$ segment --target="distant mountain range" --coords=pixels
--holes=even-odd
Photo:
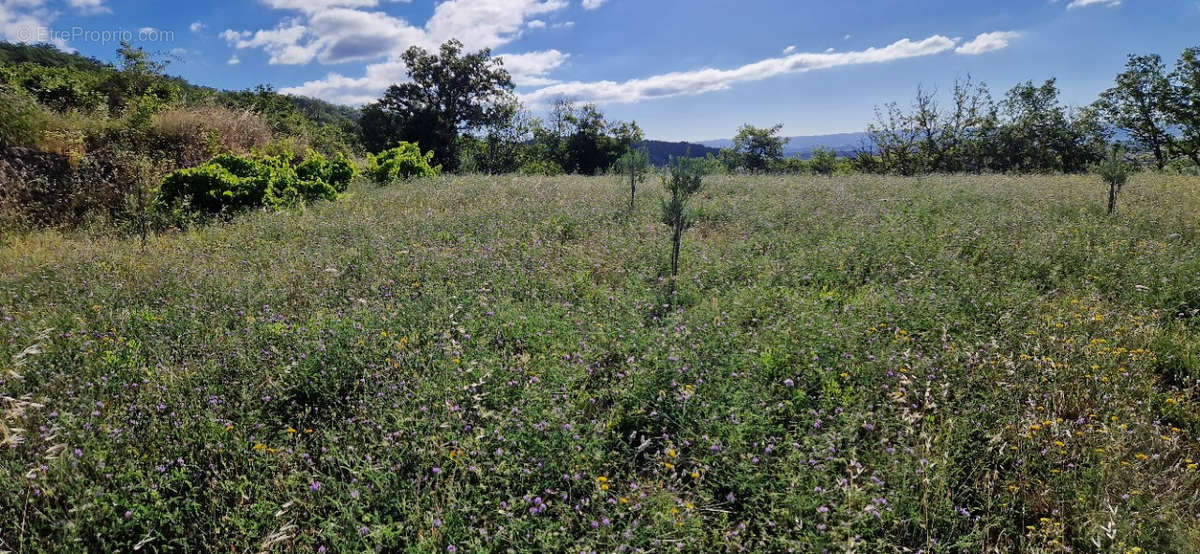
[[[823,135],[788,137],[784,149],[784,154],[789,157],[797,155],[805,157],[817,148],[831,149],[844,156],[853,153],[859,149],[863,140],[867,138],[866,133],[860,132],[846,133]],[[704,146],[715,148],[733,147],[733,139],[716,139],[698,143]]]
[[[863,140],[867,138],[867,134],[859,132],[824,135],[788,137],[783,153],[787,157],[799,156],[806,159],[816,147],[834,150],[839,156],[847,157],[851,156],[860,149]],[[637,146],[645,149],[649,152],[651,163],[657,166],[665,165],[672,156],[679,157],[686,156],[695,158],[704,157],[710,154],[717,155],[722,148],[733,147],[733,139],[717,139],[700,142],[673,142],[650,140],[644,141]]]

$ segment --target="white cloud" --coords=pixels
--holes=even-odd
[[[241,61],[235,53],[227,62],[227,64],[232,66],[234,65],[238,65]]]
[[[1069,9],[1073,9],[1091,6],[1097,6],[1116,7],[1121,5],[1123,0],[1072,0],[1070,4],[1066,7]]]
[[[408,80],[407,68],[402,61],[390,60],[385,62],[368,65],[364,76],[355,78],[332,72],[321,79],[306,82],[300,85],[281,89],[283,93],[314,97],[349,105],[361,105],[375,101],[390,85]],[[555,50],[498,55],[517,86],[532,87],[551,85],[558,82],[546,76],[566,62],[570,55]]]
[[[102,0],[68,0],[67,4],[81,13],[87,15],[91,15],[105,13],[111,13],[111,9],[104,5]]]
[[[966,55],[976,55],[1001,50],[1008,47],[1011,41],[1018,38],[1022,35],[1018,32],[1006,31],[998,31],[978,35],[976,38],[955,49],[955,53]]]
[[[849,40],[853,37],[852,36],[851,34],[846,34],[845,36],[844,34],[843,40]]]
[[[189,28],[192,33],[200,34],[206,29],[206,25],[200,21],[195,21],[189,25]]]
[[[793,45],[789,45],[784,49],[782,53],[785,55],[791,54],[797,50],[797,47]]]
[[[49,25],[56,19],[58,14],[45,6],[43,0],[0,0],[0,39],[12,42],[24,43],[51,42],[60,48],[69,49],[65,41],[50,34]]]
[[[582,0],[582,7],[586,10],[594,10],[602,6],[607,0]]]
[[[383,12],[361,9],[376,5],[377,0],[263,0],[271,7],[300,13],[282,19],[275,28],[252,31],[226,30],[219,35],[236,50],[257,49],[267,52],[271,65],[290,65],[311,63],[336,64],[352,61],[374,60],[359,78],[330,72],[325,77],[281,90],[348,104],[362,104],[376,99],[388,86],[407,79],[407,70],[399,58],[411,45],[433,50],[449,39],[458,38],[468,50],[501,47],[517,39],[525,30],[545,28],[549,25],[540,16],[565,9],[568,0],[447,0],[437,4],[430,19],[421,27]],[[499,54],[518,86],[529,87],[543,86],[558,83],[547,74],[565,63],[569,55],[556,50]],[[554,27],[567,27],[571,25],[560,23]]]
[[[522,96],[527,103],[537,106],[545,106],[558,98],[600,103],[632,103],[647,100],[699,94],[728,89],[738,83],[763,80],[778,76],[851,65],[875,64],[939,54],[955,49],[956,41],[940,34],[918,41],[903,39],[885,47],[857,51],[830,53],[798,53],[779,58],[771,58],[729,70],[711,69],[669,73],[646,78],[628,80],[620,83],[612,81],[562,83],[545,87]]]
[[[340,7],[349,7],[353,8],[368,7],[373,7],[378,5],[378,0],[262,0],[267,6],[275,9],[301,11],[307,13],[312,13],[331,8]]]
[[[314,60],[327,64],[384,58],[395,59],[412,45],[433,49],[447,40],[458,37],[467,49],[496,48],[517,39],[526,27],[537,28],[546,24],[532,17],[566,8],[566,0],[448,0],[437,5],[432,16],[423,28],[414,26],[407,21],[380,11],[364,11],[355,7],[374,4],[377,0],[265,0],[275,8],[305,12],[299,16],[285,18],[275,28],[252,31],[225,30],[220,36],[237,49],[260,49],[268,53],[270,64],[281,65],[305,64]]]
[[[546,86],[560,82],[546,77],[549,73],[565,64],[570,55],[554,49],[544,51],[515,54],[505,54],[500,56],[503,62],[504,67],[512,76],[514,81],[518,86],[531,87]]]

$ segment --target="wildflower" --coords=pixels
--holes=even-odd
[[[314,491],[315,492],[319,490],[322,484],[318,481],[313,481],[310,486],[310,490]]]

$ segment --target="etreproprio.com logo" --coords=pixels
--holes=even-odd
[[[167,42],[174,41],[174,32],[170,31],[151,28],[144,28],[136,30],[120,29],[94,29],[78,26],[67,29],[58,29],[41,26],[23,26],[16,29],[15,37],[19,42],[32,43],[51,43],[56,44],[79,43],[114,44],[121,42]]]

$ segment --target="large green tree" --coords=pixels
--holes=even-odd
[[[1170,82],[1160,55],[1130,55],[1125,70],[1116,77],[1115,85],[1101,94],[1096,106],[1107,122],[1126,131],[1139,147],[1153,154],[1157,168],[1161,170],[1169,163],[1174,149],[1174,138],[1170,132],[1168,123],[1171,89]]]
[[[1175,149],[1180,155],[1185,156],[1200,167],[1200,47],[1193,47],[1184,51],[1177,63],[1175,70],[1171,75],[1172,84],[1167,107],[1168,121],[1178,132],[1178,138],[1175,142]]]
[[[782,124],[761,128],[746,124],[741,127],[733,140],[734,144],[733,149],[741,161],[744,168],[753,172],[764,172],[783,159],[783,152],[785,140],[780,134],[783,127]]]
[[[564,172],[592,175],[609,170],[621,155],[645,137],[636,122],[609,121],[594,103],[578,105],[566,100],[558,100],[552,108],[548,122],[540,122],[535,126],[533,151],[554,161]]]
[[[505,117],[514,85],[508,72],[503,68],[501,60],[492,57],[489,49],[465,54],[463,44],[454,39],[442,44],[438,53],[431,53],[419,47],[412,47],[401,56],[409,73],[410,82],[392,85],[379,101],[364,107],[361,123],[364,144],[369,150],[380,151],[394,146],[402,141],[416,142],[425,150],[433,150],[435,162],[452,171],[458,169],[460,138]]]

